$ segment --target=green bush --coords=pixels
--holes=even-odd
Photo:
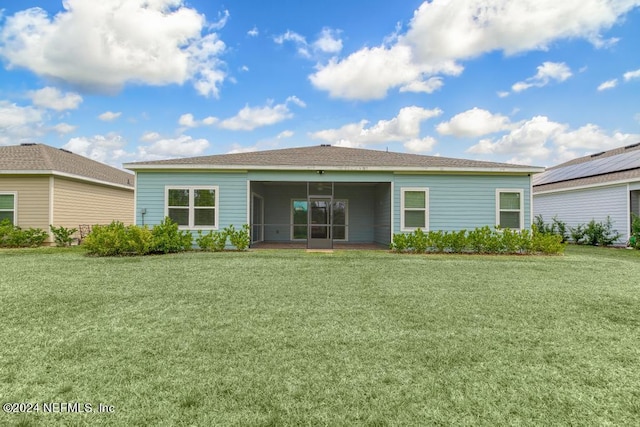
[[[464,230],[456,231],[430,231],[426,233],[419,229],[411,233],[402,233],[394,234],[390,249],[395,252],[404,252],[417,253],[434,252],[496,254],[528,254],[532,253],[553,254],[559,254],[564,252],[565,245],[562,241],[562,236],[558,234],[547,234],[538,232],[534,224],[532,232],[528,230],[492,229],[486,226],[469,231]]]
[[[87,250],[88,254],[99,256],[126,256],[145,255],[150,253],[153,245],[153,239],[152,232],[145,226],[125,226],[122,222],[114,221],[108,225],[94,225],[91,232],[85,238],[82,242],[82,246]]]
[[[569,231],[571,239],[574,244],[580,245],[585,244],[585,228],[583,224],[580,224],[575,227],[570,227],[570,231]]]
[[[237,251],[243,251],[247,250],[250,244],[250,229],[248,224],[244,224],[241,229],[237,230],[235,228],[233,225],[226,227],[223,231],[228,235],[230,243],[235,247]]]
[[[179,225],[168,217],[166,217],[161,223],[153,227],[152,231],[153,241],[151,249],[151,252],[156,253],[171,253],[187,251],[192,248],[193,237],[190,232],[183,230],[179,230]]]
[[[570,234],[570,230],[566,223],[560,220],[555,215],[552,219],[552,224],[546,224],[543,219],[542,215],[537,215],[534,220],[534,224],[539,232],[543,234],[553,234],[561,236],[562,244],[569,240]]]
[[[0,221],[0,247],[9,247],[13,248],[24,247],[37,247],[42,245],[48,236],[47,232],[38,228],[34,228],[22,229],[21,227],[13,225],[8,219]]]
[[[632,214],[632,218],[631,235],[629,241],[629,246],[630,246],[636,249],[640,249],[640,216]]]
[[[403,233],[398,233],[393,235],[392,241],[390,245],[390,250],[395,251],[393,252],[399,253],[403,252],[407,250],[409,246],[408,235]]]
[[[622,235],[613,229],[613,223],[610,217],[608,216],[605,222],[597,222],[593,219],[586,225],[585,232],[586,242],[590,245],[609,246],[616,242]]]
[[[196,244],[204,251],[210,251],[219,252],[224,250],[226,246],[227,240],[227,233],[223,231],[219,232],[210,231],[206,234],[199,230],[198,232],[198,236],[196,239]]]
[[[56,244],[56,246],[61,247],[65,247],[70,246],[74,239],[73,239],[72,235],[79,230],[76,228],[66,228],[62,226],[58,227],[51,225],[50,224],[50,228],[54,236],[54,240]]]

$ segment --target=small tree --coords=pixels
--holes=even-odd
[[[66,228],[62,226],[56,227],[50,224],[50,229],[54,235],[54,239],[56,246],[61,247],[65,247],[70,246],[73,241],[72,235],[78,231],[77,228]]]

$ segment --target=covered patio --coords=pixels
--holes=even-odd
[[[391,184],[387,182],[299,182],[253,181],[250,183],[252,247],[262,247],[266,244],[291,245],[295,247],[315,249],[346,248],[353,248],[357,245],[365,245],[369,248],[387,247],[391,239]]]

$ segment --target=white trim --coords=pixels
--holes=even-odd
[[[519,229],[521,230],[524,229],[524,190],[521,188],[497,188],[495,191],[496,222],[495,221],[496,226],[500,226],[500,211],[501,213],[500,204],[500,193],[519,193],[520,206],[518,211],[520,212],[520,225]],[[514,210],[503,210],[509,212],[514,212]]]
[[[219,230],[219,212],[220,208],[219,203],[219,186],[211,186],[193,185],[189,186],[167,185],[165,187],[164,212],[164,217],[163,219],[167,217],[169,212],[168,199],[168,194],[169,190],[189,190],[189,202],[188,209],[189,213],[188,226],[179,226],[180,229],[191,230]],[[214,226],[194,226],[194,214],[195,210],[194,201],[194,190],[214,190],[215,194],[214,209]]]
[[[529,183],[530,181],[529,196],[529,202],[530,206],[529,213],[529,223],[527,224],[527,228],[530,229],[534,219],[534,211],[533,190],[533,177],[530,176]]]
[[[14,226],[18,226],[18,192],[16,191],[0,191],[0,195],[12,195],[13,197],[14,203],[13,210],[12,208],[13,214],[13,220],[12,222]],[[6,212],[12,210],[6,210],[2,210]]]
[[[91,178],[79,175],[62,172],[51,170],[0,170],[0,175],[50,175],[73,179],[98,184],[113,187],[125,189],[132,191],[134,190],[134,185],[129,186],[121,184]]]
[[[617,186],[624,184],[640,183],[640,177],[636,177],[622,180],[603,182],[599,183],[587,184],[578,186],[568,187],[543,191],[538,191],[534,192],[534,195],[550,194],[555,193],[574,191],[600,187]],[[555,183],[545,184],[546,185],[552,185]]]
[[[405,227],[405,214],[404,216],[405,209],[405,192],[425,192],[425,205],[424,209],[425,217],[425,226],[422,231],[429,231],[429,210],[430,206],[429,199],[429,187],[401,187],[400,192],[400,198],[401,232],[409,232],[414,231],[422,227]],[[408,208],[409,210],[416,211],[420,211],[423,209],[413,208]]]
[[[251,192],[250,211],[250,220],[248,223],[251,227],[251,237],[252,243],[260,242],[264,241],[264,230],[265,226],[264,221],[264,197],[256,192]],[[260,234],[259,239],[255,240],[253,238],[253,217],[255,205],[253,202],[255,197],[261,199],[260,225]]]
[[[394,182],[390,182],[390,242],[393,242],[393,237],[395,233],[394,214],[394,195],[395,197],[394,190]]]
[[[405,166],[403,167],[385,166],[354,166],[308,165],[295,166],[287,165],[236,165],[214,164],[170,164],[166,165],[150,164],[134,164],[131,163],[122,165],[125,168],[133,171],[140,170],[202,170],[213,171],[218,170],[241,171],[257,170],[266,171],[346,171],[367,172],[374,171],[397,172],[460,172],[483,173],[511,173],[515,174],[522,173],[541,173],[545,171],[545,168],[537,167],[516,167],[512,168],[500,167],[412,167]]]
[[[629,239],[631,235],[631,222],[632,218],[631,211],[631,191],[630,186],[631,185],[627,184],[627,194],[626,201],[627,205],[626,214],[626,227],[627,231],[626,233],[627,239]]]
[[[55,196],[55,184],[54,180],[55,180],[54,176],[50,176],[49,179],[49,207],[48,205],[49,211],[49,224],[51,224],[55,225],[54,212],[55,200],[54,202]],[[50,237],[52,237],[52,233],[50,229],[49,231]]]
[[[246,224],[249,225],[251,224],[252,216],[252,208],[251,210],[252,202],[251,181],[252,180],[247,179],[246,184],[247,186],[246,191],[247,189],[246,195],[247,193],[246,206],[247,218]]]

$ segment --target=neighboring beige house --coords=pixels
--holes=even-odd
[[[49,225],[77,228],[82,224],[107,224],[115,220],[131,225],[134,221],[134,175],[124,171],[70,152],[66,150],[40,144],[30,143],[12,146],[0,146],[0,220],[7,218],[22,228],[34,227],[50,231]]]

